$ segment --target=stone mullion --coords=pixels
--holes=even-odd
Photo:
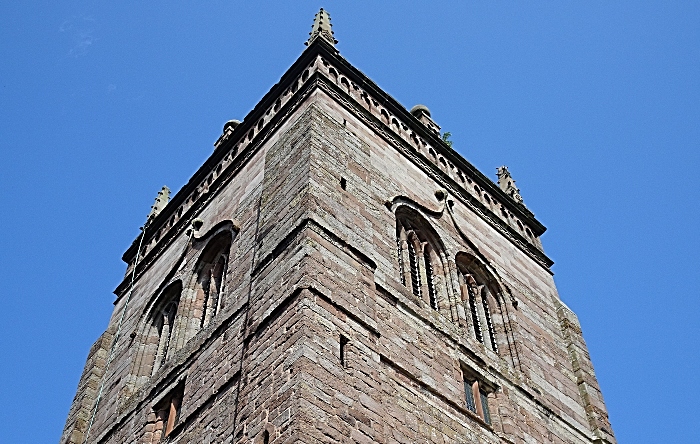
[[[491,335],[488,326],[488,322],[486,318],[484,303],[483,298],[486,296],[483,294],[484,290],[484,286],[479,285],[478,290],[475,295],[475,299],[476,311],[479,317],[480,322],[481,334],[483,339],[483,343],[486,347],[490,349],[492,348]]]
[[[422,248],[414,233],[410,232],[407,240],[408,246],[411,289],[415,296],[422,297],[421,270],[420,258],[422,255]]]
[[[214,271],[215,265],[212,265],[207,272],[208,276],[208,283],[207,287],[204,291],[204,295],[205,301],[203,311],[201,326],[204,328],[208,326],[214,314],[214,310],[213,306],[216,292],[215,275]]]
[[[204,327],[210,324],[212,318],[215,317],[218,312],[220,297],[220,291],[222,287],[223,274],[225,269],[224,256],[220,255],[210,268],[209,277],[207,311],[205,318]]]
[[[473,396],[477,415],[483,419],[484,419],[484,412],[481,400],[480,392],[479,388],[478,381],[474,381],[471,386]]]
[[[458,275],[455,263],[449,260],[445,260],[446,267],[443,271],[445,295],[452,322],[456,324],[461,325],[458,307],[458,302],[460,298],[460,291],[455,291],[454,281],[455,282],[459,283],[459,279],[454,280]]]
[[[228,255],[223,255],[219,261],[221,264],[221,269],[218,271],[219,275],[217,289],[217,294],[215,307],[214,311],[215,315],[221,312],[222,304],[222,300],[224,295],[225,285],[226,276],[228,271],[228,262],[229,260]]]
[[[164,338],[163,346],[163,350],[161,360],[162,363],[165,363],[168,359],[170,355],[174,352],[171,346],[172,333],[173,327],[174,319],[172,320],[166,317],[167,321],[167,332],[164,327],[162,338]]]
[[[214,284],[214,287],[210,286],[209,297],[209,304],[210,308],[209,310],[209,314],[206,320],[206,325],[209,325],[214,317],[218,314],[218,308],[220,297],[220,293],[218,288]]]
[[[420,242],[420,247],[417,253],[417,260],[420,265],[419,268],[419,284],[421,288],[421,295],[424,302],[430,307],[430,294],[428,278],[426,271],[427,270],[425,260],[425,256],[427,252],[428,244],[424,242]]]
[[[471,323],[472,332],[476,340],[483,343],[482,319],[479,313],[478,285],[472,280],[465,285],[467,289],[467,296],[466,305]],[[470,275],[469,279],[474,279]]]
[[[427,242],[424,246],[424,251],[423,258],[426,277],[425,282],[425,286],[427,290],[427,300],[432,309],[439,310],[438,285],[439,283],[437,277],[439,274],[439,266],[437,269],[435,265],[439,262],[436,258],[435,252]]]
[[[172,431],[178,418],[177,418],[180,405],[179,405],[181,401],[177,398],[173,397],[169,403],[169,410],[167,423],[165,428],[165,432],[166,436]]]
[[[399,269],[399,278],[402,285],[407,286],[407,282],[410,282],[410,277],[408,267],[410,266],[409,261],[407,247],[408,249],[407,240],[406,242],[407,236],[405,228],[397,220],[396,252]]]
[[[163,323],[159,337],[157,349],[154,357],[154,361],[151,373],[152,375],[156,373],[164,359],[164,355],[167,350],[166,348],[166,344],[168,340],[167,336],[169,336],[169,327],[167,324],[167,317],[161,314]]]
[[[496,328],[494,324],[493,313],[493,304],[491,300],[490,293],[488,287],[484,287],[482,291],[482,305],[484,312],[484,316],[486,321],[485,328],[488,334],[489,340],[488,344],[494,352],[498,352],[498,340],[497,335]]]
[[[498,299],[494,294],[492,301],[494,301],[494,305],[492,305],[491,316],[494,330],[496,333],[496,343],[499,347],[499,352],[510,347],[510,334],[505,314],[503,312],[505,303],[499,303],[499,297],[502,302],[503,298],[499,295]]]
[[[459,319],[460,325],[469,331],[472,325],[471,314],[469,306],[469,290],[467,284],[461,283],[459,285],[459,290],[461,301],[461,305],[460,303],[461,310],[458,310]]]
[[[400,251],[398,252],[400,260],[400,265],[401,281],[403,285],[407,287],[411,284],[410,265],[410,261],[408,253],[408,244],[405,238],[398,240]],[[405,237],[405,232],[402,232],[404,235]]]
[[[209,297],[210,299],[211,277],[211,268],[204,268],[200,273],[204,276],[206,276],[206,280],[200,282],[202,295],[202,301],[201,316],[198,328],[203,328],[207,325],[208,321],[208,313],[210,310],[210,304]]]

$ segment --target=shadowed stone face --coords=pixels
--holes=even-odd
[[[63,434],[61,443],[103,442],[258,443],[306,442],[615,443],[615,439],[576,316],[560,300],[539,237],[545,230],[523,203],[508,170],[500,167],[496,185],[445,144],[426,107],[415,107],[410,113],[336,53],[328,14],[323,9],[316,16],[306,51],[242,122],[226,126],[211,157],[172,199],[160,195],[142,235],[123,256],[129,266],[124,281],[117,287],[114,314],[107,329],[91,349]]]

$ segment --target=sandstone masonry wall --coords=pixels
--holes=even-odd
[[[130,264],[107,331],[92,348],[60,442],[64,443],[185,442],[210,443],[373,442],[382,443],[615,443],[605,408],[577,318],[560,300],[538,238],[541,228],[528,211],[508,203],[494,185],[463,167],[438,145],[430,146],[420,123],[392,112],[389,98],[377,103],[375,86],[350,69],[344,60],[316,43],[253,112],[256,120],[222,136],[212,157],[170,207],[147,231],[144,251],[132,247],[125,257]],[[438,247],[434,303],[417,296],[403,280],[397,245],[397,211],[405,208],[428,225]],[[463,257],[471,257],[488,273],[493,294],[491,344],[474,336],[475,325],[460,283]],[[206,321],[198,266],[221,232],[231,237],[216,315]],[[483,386],[491,421],[466,407],[465,380],[471,378]],[[169,288],[182,287],[171,330],[156,322]],[[161,406],[169,402],[177,413],[167,437]],[[167,350],[160,367],[153,364],[163,349]],[[130,293],[129,278],[135,267],[137,278]]]

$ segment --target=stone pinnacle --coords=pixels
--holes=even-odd
[[[333,46],[337,43],[333,35],[331,21],[329,13],[325,10],[322,7],[319,12],[315,15],[310,36],[306,43],[307,47],[309,45],[318,38],[321,38]]]

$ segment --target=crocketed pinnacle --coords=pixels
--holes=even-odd
[[[520,194],[520,190],[516,187],[515,182],[510,173],[507,166],[502,166],[497,169],[498,183],[499,187],[510,197],[516,202],[524,205],[523,200]]]
[[[333,46],[337,43],[333,35],[331,21],[329,13],[325,10],[322,7],[319,12],[315,15],[314,22],[312,26],[312,31],[310,32],[310,36],[306,43],[307,47],[309,45],[318,38],[322,38]]]
[[[151,210],[148,217],[149,221],[154,218],[160,213],[170,200],[170,190],[167,186],[163,186],[161,190],[159,191],[154,204],[151,208]]]

